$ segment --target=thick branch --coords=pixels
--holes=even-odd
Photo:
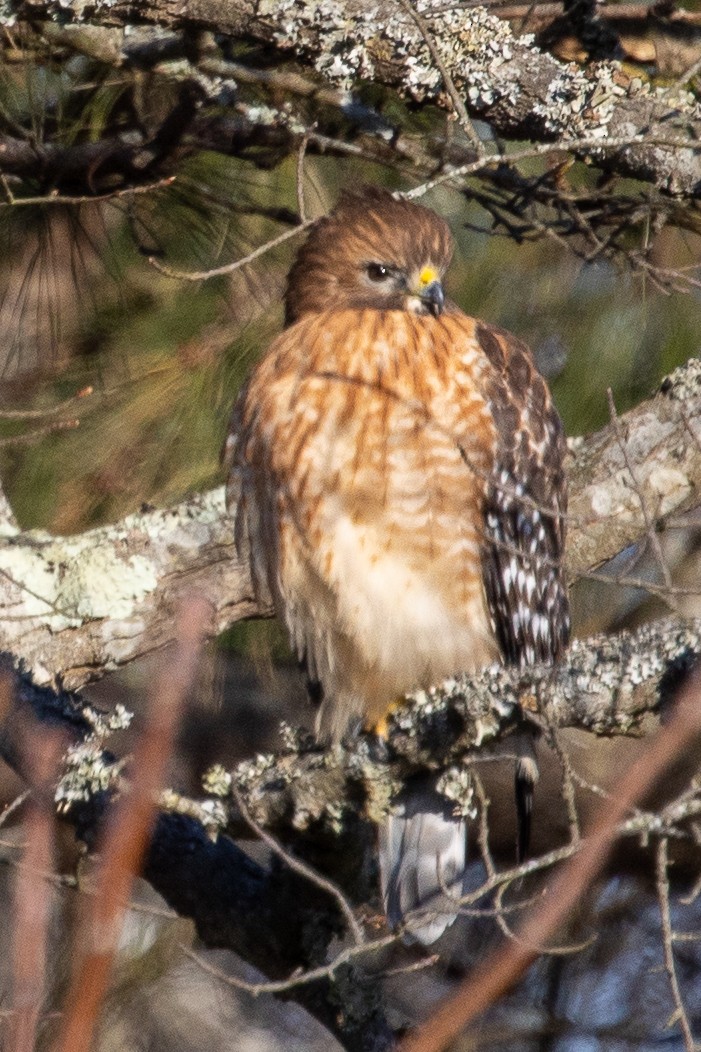
[[[37,683],[60,682],[71,690],[110,670],[173,640],[173,607],[181,592],[201,591],[215,604],[217,632],[245,617],[267,613],[256,604],[246,569],[237,562],[231,521],[225,512],[222,489],[192,497],[174,508],[131,515],[118,523],[68,538],[53,537],[44,533],[30,532],[4,538],[0,550],[0,646],[23,660]]]
[[[634,632],[574,642],[561,665],[555,669],[545,666],[524,670],[494,666],[474,676],[457,678],[427,692],[414,693],[388,720],[387,756],[379,764],[373,755],[373,740],[359,739],[347,753],[295,752],[286,755],[261,757],[241,764],[233,775],[258,823],[294,831],[321,821],[332,829],[338,825],[345,808],[351,816],[357,813],[359,791],[364,796],[369,817],[377,818],[409,774],[419,770],[444,770],[456,763],[456,779],[444,774],[444,792],[459,799],[464,783],[458,774],[465,757],[483,755],[528,719],[553,728],[573,727],[606,736],[638,734],[672,697],[679,682],[701,653],[701,621],[679,622],[657,621]]]
[[[701,361],[692,359],[664,380],[658,393],[594,435],[572,441],[568,473],[570,481],[570,520],[567,551],[568,574],[574,578],[599,565],[625,549],[644,534],[646,516],[660,527],[672,513],[680,513],[699,503],[701,490]]]
[[[228,795],[231,778],[239,789],[255,822],[293,834],[321,822],[332,832],[356,821],[361,799],[368,817],[376,819],[388,806],[393,794],[411,772],[459,768],[467,758],[483,756],[526,720],[554,729],[572,727],[608,737],[641,733],[663,709],[701,652],[701,619],[682,621],[660,620],[634,631],[574,642],[558,667],[538,666],[527,669],[493,666],[473,675],[458,677],[434,688],[409,695],[402,706],[389,716],[385,755],[377,756],[378,744],[373,735],[351,738],[344,748],[323,749],[290,730],[286,751],[241,762],[231,776],[222,771],[210,771],[207,784],[222,803],[201,804],[168,791],[161,797],[164,809],[210,828],[242,828],[237,802]],[[104,742],[112,727],[76,697],[37,687],[22,676],[19,691],[19,712],[28,705],[38,721],[63,726],[74,739],[92,735],[88,752],[72,756],[70,777],[64,780],[60,798],[65,808],[81,813],[86,805],[96,821],[110,785],[120,785],[121,766],[95,750],[94,741]],[[18,755],[13,745],[17,732],[18,710],[11,710],[0,729],[0,755],[17,767]],[[444,790],[452,795],[449,779]]]
[[[165,509],[131,515],[121,522],[66,539],[33,531],[0,538],[0,647],[21,658],[38,683],[62,683],[71,690],[171,641],[173,602],[182,590],[203,590],[216,608],[218,632],[242,618],[272,613],[257,606],[247,569],[236,560],[231,519],[225,512],[221,488]],[[569,530],[568,563],[571,578],[596,567],[646,534],[646,516],[660,522],[697,504],[701,481],[701,365],[694,359],[666,381],[661,392],[619,419],[619,428],[610,425],[593,436],[574,442],[569,465],[572,519]]]
[[[573,151],[619,173],[634,175],[673,193],[696,196],[701,188],[701,158],[695,144],[701,137],[701,111],[690,95],[661,89],[651,91],[638,80],[630,79],[610,63],[599,63],[586,70],[562,63],[514,36],[506,23],[481,8],[447,11],[430,18],[430,5],[422,8],[436,47],[471,115],[486,119],[500,135],[546,141],[582,142]],[[175,30],[198,28],[251,39],[293,54],[331,82],[347,86],[367,78],[395,88],[415,100],[450,105],[442,79],[421,32],[404,8],[368,0],[295,0],[192,0],[182,5],[163,0],[114,0],[91,10],[91,21],[114,25],[154,22]],[[18,17],[73,19],[80,24],[86,7],[78,0],[5,0],[5,8]]]

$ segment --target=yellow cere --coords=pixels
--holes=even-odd
[[[427,286],[434,281],[438,280],[439,276],[438,272],[433,267],[427,266],[420,271],[419,278],[421,286]]]

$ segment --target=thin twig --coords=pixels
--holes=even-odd
[[[662,936],[665,968],[675,1006],[675,1012],[668,1024],[678,1023],[682,1032],[685,1048],[689,1052],[696,1052],[698,1046],[695,1041],[680,989],[674,957],[673,943],[674,939],[670,908],[668,870],[669,861],[668,854],[668,838],[662,837],[658,844],[656,856],[656,886],[660,909]]]
[[[574,786],[574,773],[569,756],[563,747],[556,729],[548,726],[548,741],[558,758],[562,771],[561,794],[566,807],[571,841],[576,844],[580,841],[581,837],[580,823],[576,805],[576,798]]]
[[[648,538],[656,554],[668,594],[672,593],[673,587],[672,577],[663,552],[655,522],[649,511],[646,500],[630,458],[622,425],[615,406],[612,390],[608,388],[607,393],[611,421],[626,468],[631,478],[635,492],[639,502]],[[678,613],[678,605],[670,597],[667,604]]]
[[[440,961],[440,954],[436,953],[422,958],[412,963],[382,970],[376,974],[378,978],[385,978],[418,971],[432,967]]]
[[[701,893],[701,875],[700,875],[690,891],[684,896],[680,897],[680,902],[684,905],[692,905]]]
[[[676,92],[683,88],[687,83],[701,71],[701,57],[699,57],[682,72],[670,87],[672,93]]]
[[[58,205],[62,206],[87,204],[111,201],[117,199],[145,194],[149,194],[158,189],[172,186],[176,180],[177,176],[168,176],[142,186],[126,187],[100,194],[84,195],[64,195],[52,190],[44,196],[20,197],[13,195],[5,178],[0,172],[0,178],[8,200],[0,201],[0,208],[32,206]]]
[[[365,935],[346,897],[338,886],[329,879],[320,874],[309,865],[293,855],[270,833],[257,823],[248,810],[237,788],[232,784],[231,792],[245,822],[267,846],[295,872],[331,896],[337,903],[346,921],[355,943],[362,944],[366,943]]]
[[[310,136],[310,132],[306,132],[303,136],[297,153],[296,174],[296,191],[298,211],[300,221],[303,225],[307,221],[304,186],[304,164],[306,151]]]
[[[435,188],[453,180],[477,173],[483,169],[495,164],[512,164],[517,161],[533,159],[553,153],[572,152],[578,153],[589,150],[618,149],[639,145],[658,146],[689,149],[689,141],[677,136],[651,135],[647,133],[639,133],[629,136],[611,136],[607,137],[585,136],[575,139],[563,140],[557,143],[541,143],[500,156],[484,155],[474,160],[447,170],[429,179],[408,191],[404,192],[402,196],[407,199],[419,198]]]
[[[186,272],[173,269],[163,264],[153,256],[148,256],[148,262],[157,270],[167,276],[175,279],[187,281],[200,281],[232,273],[238,269],[250,263],[294,237],[302,233],[314,224],[317,220],[307,220],[260,246],[244,257],[231,263],[219,267],[204,271]]]
[[[12,814],[28,799],[31,794],[31,790],[27,789],[21,793],[12,801],[3,807],[3,809],[0,815],[0,826],[4,825]]]
[[[44,419],[49,416],[54,416],[74,406],[76,402],[80,401],[94,393],[94,387],[88,386],[61,402],[45,409],[29,410],[14,410],[0,409],[0,420],[18,420],[23,421],[33,419]]]
[[[316,981],[332,978],[338,969],[359,957],[396,944],[400,937],[395,934],[344,949],[327,965],[296,973],[286,979],[273,981],[251,982],[225,973],[200,956],[197,952],[181,943],[181,948],[185,955],[194,961],[205,971],[230,986],[256,996],[282,993]]]
[[[78,418],[71,418],[54,422],[28,432],[0,438],[0,448],[13,447],[24,445],[30,445],[41,440],[48,435],[63,431],[75,430],[80,426],[80,422]]]
[[[624,573],[620,574],[609,573],[593,570],[577,573],[577,580],[590,580],[618,587],[630,588],[647,592],[653,595],[668,596],[699,596],[701,592],[701,583],[696,586],[682,586],[662,584],[651,582],[639,577],[634,577]],[[689,529],[693,524],[687,523],[678,528]]]
[[[588,948],[596,941],[597,935],[593,934],[578,942],[559,945],[542,945],[538,943],[525,943],[521,936],[509,926],[506,916],[508,909],[503,906],[503,898],[509,889],[510,883],[504,883],[497,888],[495,895],[495,914],[497,926],[506,937],[518,943],[522,943],[524,947],[534,952],[539,956],[546,955],[555,957],[576,955]]]
[[[493,880],[496,876],[496,869],[489,843],[488,811],[490,803],[480,776],[473,765],[471,774],[479,804],[478,844],[485,869],[489,878]]]

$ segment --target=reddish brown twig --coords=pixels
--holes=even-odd
[[[169,659],[152,694],[142,736],[133,758],[133,779],[130,792],[117,805],[106,828],[94,895],[90,897],[82,933],[83,944],[78,950],[77,961],[68,995],[64,1023],[56,1048],[57,1052],[89,1052],[100,1007],[106,992],[117,943],[133,880],[140,870],[155,818],[157,792],[161,788],[181,710],[194,678],[201,644],[210,618],[209,604],[199,598],[183,602],[178,619],[175,651]]]
[[[659,732],[640,758],[630,767],[599,812],[578,854],[567,862],[546,888],[543,907],[531,914],[516,930],[518,941],[513,940],[490,955],[459,987],[422,1026],[400,1043],[397,1052],[441,1052],[474,1019],[511,987],[537,957],[539,947],[555,933],[603,867],[615,839],[617,826],[636,803],[641,800],[676,758],[690,748],[701,733],[701,674],[697,672],[682,690],[669,724]]]
[[[48,877],[53,873],[54,851],[54,816],[50,788],[54,783],[59,761],[66,744],[65,736],[28,721],[23,730],[21,747],[26,771],[33,789],[24,822],[25,848],[15,876],[12,951],[12,1022],[8,1047],[13,1052],[34,1052],[38,1026],[45,989],[46,954],[52,899]]]

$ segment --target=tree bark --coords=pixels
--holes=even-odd
[[[487,120],[498,135],[555,143],[614,172],[645,180],[672,194],[697,197],[701,188],[701,156],[696,144],[701,137],[701,110],[691,95],[680,89],[651,89],[638,78],[630,78],[613,63],[602,62],[585,69],[562,63],[512,34],[508,24],[481,8],[440,12],[432,17],[430,5],[420,9],[431,38],[471,116]],[[348,88],[364,79],[396,89],[414,101],[452,106],[448,92],[421,30],[401,4],[379,4],[374,0],[259,0],[191,0],[177,4],[169,0],[116,0],[90,9],[92,24],[125,26],[147,22],[182,31],[206,30],[267,45],[308,65],[329,82]],[[85,6],[81,0],[4,0],[5,17],[85,22]]]

